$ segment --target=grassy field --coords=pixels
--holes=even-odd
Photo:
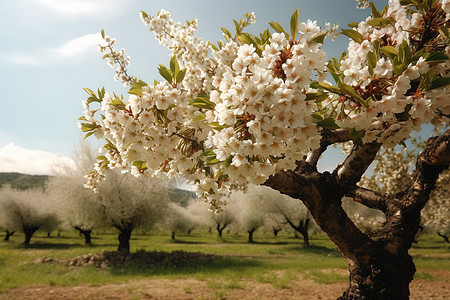
[[[32,262],[41,257],[70,258],[85,254],[117,250],[116,233],[93,234],[93,246],[84,246],[82,238],[75,232],[62,232],[60,237],[48,237],[42,233],[37,233],[33,238],[29,247],[22,246],[23,236],[19,234],[12,236],[10,242],[0,242],[0,291],[22,286],[40,284],[56,286],[73,286],[85,284],[100,285],[107,283],[118,283],[133,279],[154,278],[193,278],[207,281],[211,288],[224,289],[233,289],[240,288],[239,279],[246,278],[263,283],[269,283],[278,288],[284,288],[301,273],[303,279],[311,279],[319,283],[347,282],[348,278],[346,262],[325,235],[312,235],[311,240],[311,247],[306,249],[302,247],[302,241],[287,234],[280,234],[277,238],[268,233],[255,233],[255,243],[248,244],[246,235],[225,234],[223,238],[219,238],[214,234],[194,232],[190,235],[178,236],[176,241],[171,241],[169,233],[153,233],[145,235],[133,234],[131,242],[131,251],[163,251],[170,252],[176,250],[207,253],[218,257],[210,263],[201,265],[187,264],[178,268],[161,268],[143,269],[138,266],[125,268],[113,268],[102,270],[97,270],[90,266],[76,268],[57,264],[37,264]],[[434,271],[450,270],[449,249],[442,239],[434,235],[423,235],[411,251],[418,270],[416,278],[428,280],[440,280]]]

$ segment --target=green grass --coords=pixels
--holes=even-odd
[[[251,279],[259,282],[272,284],[275,288],[288,288],[290,283],[300,278],[308,278],[320,283],[346,282],[348,279],[346,262],[325,235],[312,235],[311,240],[311,248],[302,248],[302,241],[282,233],[276,238],[269,234],[259,233],[254,236],[256,243],[248,244],[246,235],[225,234],[223,238],[219,238],[214,234],[195,232],[190,235],[178,235],[176,241],[172,241],[169,234],[156,232],[145,234],[133,234],[131,241],[131,251],[168,251],[181,250],[189,252],[201,252],[215,255],[216,259],[210,263],[198,265],[188,264],[178,268],[164,267],[157,267],[146,269],[138,265],[132,265],[127,268],[112,268],[105,270],[98,270],[92,267],[80,267],[72,268],[64,265],[52,264],[34,264],[34,260],[44,257],[59,258],[71,258],[85,254],[117,250],[117,237],[115,232],[96,233],[92,237],[93,246],[85,246],[81,237],[75,232],[63,232],[61,237],[48,238],[45,234],[37,233],[33,238],[29,247],[22,246],[22,236],[18,234],[12,236],[10,242],[0,242],[0,291],[20,286],[41,284],[56,286],[71,286],[84,284],[99,285],[106,283],[118,283],[133,279],[152,278],[194,278],[207,281],[209,287],[215,289],[218,299],[230,289],[242,289],[246,287],[239,279]],[[419,238],[419,243],[414,246],[411,252],[418,270],[416,278],[428,280],[440,280],[428,272],[432,270],[449,270],[448,249],[439,237],[425,235]]]

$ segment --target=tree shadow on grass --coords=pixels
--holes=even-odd
[[[117,276],[128,275],[142,275],[146,276],[167,275],[182,275],[187,274],[191,275],[198,274],[215,274],[222,271],[233,272],[239,274],[247,270],[261,267],[264,263],[260,261],[250,260],[243,258],[238,258],[226,256],[219,256],[197,252],[174,251],[172,252],[152,252],[138,251],[137,253],[131,254],[126,263],[122,265],[115,265],[109,268],[110,273]]]

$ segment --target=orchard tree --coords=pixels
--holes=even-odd
[[[60,223],[53,209],[53,205],[49,201],[48,195],[41,189],[16,190],[8,186],[3,186],[0,191],[0,227],[4,228],[7,232],[6,240],[15,232],[23,232],[25,236],[24,244],[29,245],[32,237],[37,230],[48,232],[57,228]]]
[[[92,166],[95,161],[94,153],[88,143],[82,142],[75,150],[73,164],[60,164],[55,167],[55,176],[50,178],[46,188],[50,196],[53,200],[57,209],[57,213],[61,220],[64,228],[73,228],[80,232],[84,237],[86,245],[91,245],[91,236],[92,230],[105,227],[106,222],[102,204],[99,199],[99,194],[94,193],[93,191],[84,187],[86,182],[84,176],[92,170]]]
[[[296,233],[300,233],[303,238],[303,243],[304,247],[309,247],[309,235],[308,233],[315,224],[310,213],[305,206],[297,200],[286,195],[281,194],[277,191],[267,187],[259,186],[260,187],[255,187],[253,193],[257,194],[260,201],[261,206],[264,207],[264,213],[266,221],[270,220],[279,225],[284,224],[289,226]]]
[[[170,203],[167,215],[161,222],[161,226],[163,230],[167,230],[171,232],[171,239],[175,241],[175,236],[177,232],[189,233],[195,228],[196,224],[196,220],[194,217],[186,207],[183,207],[175,203]]]
[[[255,231],[264,226],[267,211],[266,210],[267,207],[265,201],[261,198],[261,194],[257,187],[253,185],[249,185],[245,191],[238,190],[231,193],[226,199],[226,206],[230,208],[236,218],[235,227],[239,230],[243,230],[248,233],[248,242],[253,243],[254,241],[253,236]]]
[[[169,66],[160,65],[159,72],[165,80],[148,83],[128,74],[129,57],[114,48],[116,41],[102,32],[105,42],[98,47],[111,66],[117,67],[115,78],[129,88],[129,96],[125,97],[99,89],[97,94],[86,88],[89,98],[84,102],[85,114],[80,123],[81,129],[89,135],[93,134],[106,140],[106,145],[93,173],[89,173],[88,184],[94,188],[110,168],[125,168],[134,174],[156,175],[177,173],[185,176],[197,184],[197,193],[216,208],[221,206],[221,194],[235,185],[263,184],[304,202],[317,223],[336,245],[348,262],[351,283],[340,299],[407,299],[415,267],[408,250],[420,225],[420,215],[441,172],[448,168],[450,160],[449,129],[428,140],[424,150],[415,158],[416,170],[410,184],[400,193],[380,192],[358,186],[359,181],[382,147],[391,148],[400,143],[413,132],[430,123],[438,128],[448,128],[450,111],[449,82],[449,32],[450,0],[389,0],[389,6],[380,11],[366,0],[360,0],[360,7],[372,6],[372,15],[362,22],[348,24],[352,27],[341,32],[349,38],[348,51],[326,63],[322,44],[325,37],[335,32],[336,26],[329,30],[323,30],[313,21],[299,22],[297,11],[292,15],[288,32],[277,22],[270,22],[270,28],[258,35],[248,33],[245,28],[256,21],[254,14],[246,14],[245,19],[235,22],[235,30],[222,29],[226,41],[215,44],[199,39],[195,34],[198,24],[197,19],[183,24],[174,22],[167,11],[162,10],[155,17],[141,12],[142,21],[154,32],[157,39],[172,52]],[[385,213],[386,221],[376,232],[369,235],[361,231],[347,215],[341,205],[344,196]],[[333,172],[318,172],[317,163],[329,145],[353,140],[352,150]],[[327,81],[328,75],[334,80],[333,84]]]
[[[119,231],[118,239],[119,241],[118,251],[122,252],[129,253],[130,249],[130,238],[134,229],[148,230],[152,228],[157,222],[165,217],[169,202],[166,183],[165,181],[157,178],[136,177],[130,174],[124,174],[117,170],[106,172],[106,178],[102,183],[98,185],[98,198],[101,204],[103,216],[107,226],[112,226]]]

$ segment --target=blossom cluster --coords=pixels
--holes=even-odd
[[[322,31],[315,21],[299,22],[293,15],[290,36],[278,23],[270,23],[275,32],[267,30],[258,37],[242,31],[246,26],[255,22],[254,14],[247,14],[244,21],[236,22],[236,35],[223,28],[226,44],[221,41],[216,46],[195,36],[198,25],[197,19],[185,24],[173,22],[169,12],[162,10],[154,17],[142,12],[141,17],[160,43],[171,51],[170,68],[160,65],[159,71],[165,81],[148,84],[126,74],[130,58],[125,58],[124,50],[114,51],[115,40],[103,35],[105,42],[100,48],[111,65],[118,66],[115,78],[130,87],[128,98],[99,90],[98,96],[89,90],[90,97],[84,102],[85,112],[81,130],[102,137],[108,142],[101,151],[95,172],[90,174],[88,186],[94,187],[107,168],[119,168],[136,174],[167,175],[180,174],[196,183],[198,195],[208,199],[213,206],[220,206],[220,194],[235,186],[249,183],[260,184],[277,171],[294,169],[297,161],[302,159],[310,151],[320,147],[320,129],[331,122],[319,122],[332,118],[332,125],[361,132],[363,142],[378,142],[387,147],[394,146],[425,123],[448,124],[450,112],[449,88],[445,81],[448,76],[450,47],[442,47],[441,34],[427,44],[428,49],[420,49],[425,21],[423,12],[412,13],[410,8],[400,5],[399,0],[390,0],[388,8],[377,16],[370,17],[344,33],[351,38],[347,54],[341,60],[326,64],[321,46],[324,36],[334,35],[338,27],[327,24],[327,30]],[[441,1],[435,20],[447,21],[448,1]],[[326,66],[336,80],[338,87],[334,87],[324,81],[327,75]],[[316,81],[310,80],[315,72],[319,75]],[[90,106],[94,102],[99,104],[100,108]]]
[[[97,110],[90,107],[89,101],[85,101],[85,118],[91,125],[92,133],[103,136],[108,142],[108,146],[100,150],[101,161],[97,164],[96,173],[91,174],[89,185],[95,185],[95,181],[100,178],[104,167],[127,169],[130,165],[134,174],[150,173],[154,175],[164,173],[170,175],[177,173],[188,176],[197,183],[199,195],[208,198],[214,205],[219,199],[219,193],[232,185],[238,185],[250,182],[260,184],[277,171],[295,168],[295,161],[301,158],[312,149],[319,147],[320,134],[311,114],[318,109],[314,101],[305,101],[311,81],[310,77],[313,71],[323,72],[325,54],[314,37],[321,31],[315,22],[300,23],[298,27],[303,36],[298,40],[288,39],[284,33],[273,32],[265,45],[257,46],[232,39],[218,50],[195,36],[196,21],[183,25],[171,21],[169,12],[161,11],[153,18],[142,12],[141,17],[154,33],[158,40],[172,51],[179,69],[185,69],[185,77],[179,81],[163,81],[153,85],[133,83],[140,90],[125,99],[112,93],[103,93],[98,100],[103,117],[99,120],[94,117]],[[109,56],[112,62],[122,61],[120,53],[110,50]],[[254,22],[254,15],[250,14],[248,23]],[[111,41],[101,49],[111,49]]]
[[[118,81],[122,82],[125,87],[130,87],[134,80],[135,79],[127,74],[127,67],[130,63],[130,57],[125,55],[125,51],[123,48],[119,51],[115,50],[114,47],[116,40],[109,36],[105,36],[102,30],[102,34],[104,43],[99,45],[98,49],[101,54],[105,54],[104,55],[103,59],[108,58],[108,65],[112,68],[116,67],[116,72],[114,78],[117,82]]]
[[[422,124],[432,123],[449,125],[450,97],[448,88],[434,89],[428,91],[422,87],[421,78],[448,77],[449,60],[439,63],[429,60],[426,55],[426,50],[421,56],[418,48],[413,42],[417,36],[413,36],[414,31],[424,25],[424,19],[422,14],[417,12],[408,17],[408,7],[400,5],[400,0],[390,0],[388,8],[383,16],[385,24],[372,16],[361,22],[349,35],[354,39],[349,42],[347,54],[340,62],[340,71],[342,75],[342,82],[351,87],[359,94],[364,101],[357,102],[353,99],[337,98],[331,98],[327,104],[335,109],[339,106],[340,114],[336,119],[336,124],[342,128],[350,128],[364,132],[363,141],[367,143],[374,142],[382,143],[388,147],[393,147],[409,136],[412,131],[419,131]],[[450,52],[448,45],[444,51],[448,56]],[[445,0],[441,6],[447,5]],[[398,61],[402,60],[403,65]]]

